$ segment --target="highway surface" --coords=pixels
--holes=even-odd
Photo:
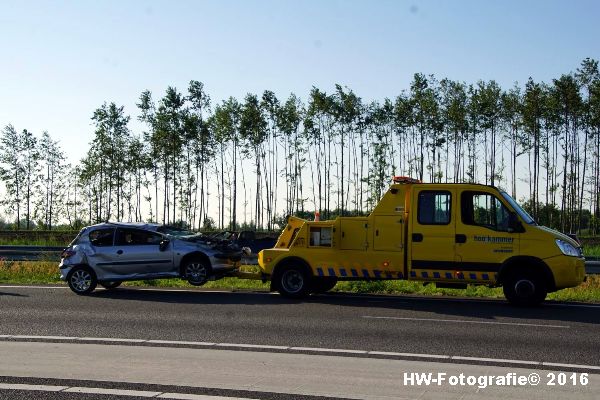
[[[80,387],[106,388],[106,382],[123,382],[119,389],[153,393],[155,397],[176,398],[193,386],[196,394],[248,398],[290,398],[288,394],[348,398],[433,398],[447,394],[447,388],[428,389],[402,386],[400,371],[493,372],[497,374],[516,370],[524,373],[554,371],[583,372],[592,374],[587,387],[536,388],[536,392],[513,392],[515,397],[544,398],[568,394],[584,398],[600,391],[600,350],[599,341],[600,305],[549,303],[537,308],[515,308],[500,300],[484,300],[390,296],[320,295],[301,301],[291,301],[269,293],[137,289],[99,290],[86,297],[77,296],[63,286],[47,287],[0,286],[0,377],[0,398],[8,393],[18,398],[27,398],[27,392],[15,390],[20,383],[27,387],[42,384],[62,391],[46,390],[41,398],[93,398],[81,393]],[[502,397],[508,392],[488,387],[486,394]],[[480,392],[475,388],[455,391],[461,397]],[[403,396],[390,396],[401,389]]]

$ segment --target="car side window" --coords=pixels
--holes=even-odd
[[[90,243],[94,246],[101,247],[112,246],[113,244],[114,234],[115,228],[105,228],[103,229],[98,229],[94,230],[89,233],[89,237]]]
[[[489,193],[466,191],[461,194],[461,202],[462,222],[467,225],[473,225],[480,226],[497,231],[509,232],[510,212],[497,197]]]
[[[157,233],[138,229],[120,228],[117,231],[116,237],[115,244],[120,246],[137,245],[158,245],[163,240],[163,236]]]
[[[451,207],[451,193],[447,191],[420,191],[418,198],[418,223],[422,225],[446,225],[450,223]]]

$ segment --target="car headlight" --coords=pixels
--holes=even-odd
[[[556,239],[556,243],[558,247],[564,255],[571,256],[580,257],[581,253],[580,249],[565,241],[558,239]]]

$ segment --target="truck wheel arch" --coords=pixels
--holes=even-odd
[[[504,279],[515,270],[523,269],[534,270],[540,274],[546,285],[548,292],[552,292],[556,290],[555,280],[552,272],[546,263],[542,260],[538,258],[530,256],[516,256],[510,258],[503,263],[500,268],[498,274],[497,283],[502,284]]]

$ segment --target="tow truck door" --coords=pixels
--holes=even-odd
[[[518,253],[520,234],[512,231],[509,226],[510,213],[507,207],[503,202],[499,194],[482,189],[483,190],[467,190],[461,191],[458,201],[460,212],[457,219],[456,230],[458,241],[456,246],[457,258],[457,270],[464,271],[465,277],[470,280],[493,281],[503,261]]]
[[[423,279],[440,278],[440,276],[434,276],[432,270],[453,271],[455,263],[455,230],[457,201],[456,196],[456,189],[444,187],[437,185],[420,185],[413,190],[412,196],[411,227],[408,233],[408,241],[410,245],[410,268],[409,277],[413,279],[418,278]]]

